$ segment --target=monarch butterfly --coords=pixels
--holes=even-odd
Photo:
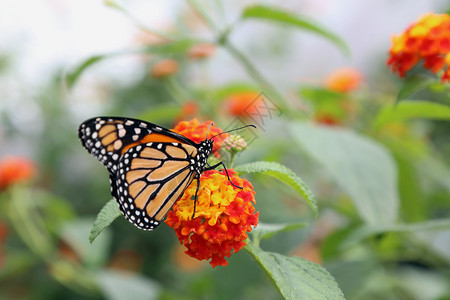
[[[203,171],[214,169],[220,165],[226,168],[223,162],[210,166],[206,161],[212,152],[214,135],[211,139],[206,138],[198,144],[184,136],[157,125],[136,119],[116,117],[95,117],[84,122],[79,126],[78,134],[83,146],[108,169],[110,176],[111,192],[125,218],[138,228],[145,230],[152,230],[156,228],[176,201],[183,193],[193,180],[197,178],[197,193],[199,188],[199,179]],[[252,125],[248,125],[231,131],[238,130]],[[197,196],[194,200],[194,215]],[[237,186],[228,178],[233,186]]]

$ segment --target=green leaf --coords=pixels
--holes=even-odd
[[[65,79],[66,86],[70,89],[73,87],[81,75],[86,69],[110,56],[111,55],[96,55],[89,58],[84,61],[71,71],[66,74]]]
[[[89,241],[92,243],[103,230],[112,223],[115,219],[121,215],[119,208],[116,201],[112,199],[104,206],[98,214],[90,233],[89,237]]]
[[[354,203],[361,217],[369,224],[384,224],[393,223],[397,219],[399,202],[397,187],[397,171],[395,163],[390,153],[380,144],[368,138],[348,130],[297,122],[290,125],[289,129],[294,140],[312,157],[324,166],[326,172],[343,190],[347,192]]]
[[[318,209],[316,201],[311,191],[301,178],[296,175],[292,170],[280,164],[275,162],[261,161],[238,166],[234,170],[241,174],[252,173],[260,173],[268,175],[273,177],[281,181],[290,186],[300,195],[308,202],[313,211],[316,217],[318,214]]]
[[[345,55],[349,55],[350,51],[345,42],[339,37],[321,25],[310,19],[303,16],[297,15],[279,8],[273,6],[257,5],[253,5],[245,9],[242,15],[242,19],[259,19],[272,21],[299,28],[305,30],[313,32],[327,39],[336,45]]]
[[[348,247],[353,245],[368,237],[379,234],[387,232],[408,232],[427,231],[450,230],[450,218],[445,219],[439,219],[422,222],[410,223],[402,224],[380,225],[375,227],[369,226],[365,226],[360,228],[351,234],[342,245],[343,248]]]
[[[171,55],[178,53],[187,51],[192,45],[194,41],[188,40],[177,40],[173,42],[160,45],[154,45],[136,48],[125,49],[105,54],[91,56],[82,62],[66,74],[65,79],[66,86],[70,89],[74,86],[82,74],[90,67],[106,59],[118,56],[128,55],[138,53],[149,53],[162,55],[166,56]]]
[[[415,101],[402,101],[397,105],[393,105],[385,106],[378,114],[374,122],[374,128],[379,129],[383,125],[387,123],[393,122],[404,121],[415,118],[420,118],[442,120],[450,120],[450,107],[442,104],[426,101],[413,100]]]
[[[121,271],[115,271],[111,270],[98,272],[97,277],[98,284],[106,299],[112,300],[131,299],[159,299],[159,297],[161,290],[160,286],[155,282],[147,278],[133,273],[129,273]]]
[[[326,264],[326,268],[335,279],[346,297],[349,299],[358,299],[358,295],[362,295],[364,290],[370,283],[370,281],[380,270],[379,262],[374,260],[369,257],[364,257],[364,259],[358,260],[352,260],[352,258],[347,258],[342,261],[337,261],[335,260],[331,263]]]
[[[89,242],[86,238],[91,227],[92,221],[89,217],[89,219],[80,219],[66,224],[61,231],[61,235],[64,240],[78,255],[86,264],[92,267],[97,267],[102,265],[106,262],[109,246],[110,248],[111,236],[106,232],[100,237],[94,245]]]
[[[167,122],[167,120],[174,120],[176,116],[180,113],[180,106],[178,105],[169,104],[165,104],[163,105],[155,106],[143,111],[137,115],[137,118],[140,119],[144,120],[148,120],[153,123],[157,124]]]
[[[429,87],[437,81],[431,77],[423,75],[413,75],[406,79],[404,84],[400,90],[397,96],[396,103],[400,102],[400,101],[408,98],[414,94]]]
[[[245,248],[256,260],[263,268],[273,281],[284,299],[303,299],[308,300],[312,299],[319,300],[323,299],[334,300],[344,299],[344,295],[333,278],[326,269],[301,257],[289,257],[276,253],[264,251],[252,242],[249,242]]]
[[[285,224],[280,223],[274,224],[275,223],[269,224],[260,222],[257,227],[252,230],[250,234],[253,236],[252,240],[257,243],[262,239],[267,239],[278,233],[283,232],[285,232],[295,230],[306,226],[306,224],[304,223],[283,223]]]

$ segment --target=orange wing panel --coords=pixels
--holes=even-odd
[[[184,142],[175,138],[169,137],[165,135],[158,133],[152,133],[145,136],[145,137],[138,141],[134,143],[132,143],[128,145],[122,149],[122,155],[129,149],[140,144],[150,143],[151,142],[156,143],[160,142],[161,143],[180,143],[185,144]]]

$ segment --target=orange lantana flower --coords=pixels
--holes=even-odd
[[[258,224],[259,212],[255,212],[254,204],[255,199],[252,185],[245,179],[239,178],[233,170],[228,170],[231,181],[244,189],[234,187],[228,179],[225,171],[210,170],[205,172],[201,175],[195,214],[193,219],[194,200],[197,187],[197,183],[193,182],[186,190],[183,195],[173,206],[173,211],[169,211],[165,223],[174,229],[181,243],[187,248],[186,253],[199,260],[208,260],[212,267],[229,264],[225,258],[230,256],[232,252],[236,253],[246,245],[247,233]]]
[[[176,132],[188,138],[197,143],[199,143],[207,138],[209,139],[213,136],[223,132],[222,129],[213,125],[211,126],[212,121],[208,121],[201,123],[196,119],[194,119],[190,121],[182,121],[178,123],[172,131]],[[213,139],[214,143],[213,148],[213,152],[217,157],[218,153],[219,148],[220,149],[224,139],[228,137],[227,133],[214,138]],[[206,135],[208,131],[208,136]]]
[[[443,71],[442,80],[446,81],[450,79],[450,71],[448,67],[450,63],[450,16],[446,14],[440,14],[428,13],[423,16],[417,21],[409,26],[403,34],[392,37],[392,46],[390,50],[390,55],[388,59],[387,64],[391,66],[392,70],[397,73],[402,77],[413,67],[420,61],[423,61],[423,66],[427,69],[434,73]]]
[[[363,78],[362,74],[358,71],[354,69],[348,68],[342,68],[344,69],[339,69],[335,71],[328,76],[325,81],[325,86],[332,91],[339,92],[343,93],[352,91],[359,87],[361,83]]]
[[[33,177],[36,171],[35,163],[27,158],[19,156],[6,156],[0,160],[0,190],[4,189],[13,184],[18,182],[22,182],[27,180]]]

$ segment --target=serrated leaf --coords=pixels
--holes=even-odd
[[[316,201],[311,191],[301,178],[296,175],[292,170],[280,164],[275,162],[260,161],[238,166],[234,170],[241,174],[252,173],[259,173],[266,174],[275,178],[281,181],[290,186],[300,195],[307,201],[316,216],[318,215],[318,209]]]
[[[374,122],[374,128],[379,129],[383,125],[390,122],[403,121],[415,118],[431,119],[442,120],[450,120],[450,107],[442,104],[426,101],[413,100],[415,101],[403,101],[396,105],[392,105],[386,106],[379,112]]]
[[[295,230],[303,227],[307,225],[304,223],[274,223],[270,224],[266,223],[262,223],[260,222],[257,227],[252,230],[250,234],[253,236],[252,240],[257,243],[262,239],[267,239],[278,233],[283,232],[285,232]]]
[[[442,230],[446,230],[450,229],[450,217],[445,219],[439,219],[422,222],[399,224],[394,224],[383,226],[384,225],[379,225],[375,227],[367,226],[362,227],[357,230],[348,236],[348,237],[342,245],[342,247],[348,247],[353,245],[368,237],[379,234],[387,232],[410,232],[427,231]]]
[[[96,278],[101,291],[106,298],[110,300],[133,299],[158,299],[161,291],[160,287],[156,282],[144,277],[133,273],[129,273],[121,271],[115,271],[111,270],[98,272]]]
[[[399,202],[397,187],[397,171],[394,159],[384,146],[375,141],[348,130],[297,122],[290,124],[289,129],[294,141],[323,166],[326,172],[342,189],[348,193],[363,220],[369,224],[386,224],[393,223],[397,219]]]
[[[408,98],[414,94],[429,87],[436,82],[436,79],[434,79],[428,76],[422,75],[413,75],[406,79],[404,84],[400,90],[399,91],[396,101],[397,103],[403,100]]]
[[[284,299],[302,299],[309,300],[313,299],[318,300],[335,300],[344,299],[344,295],[338,286],[335,280],[326,269],[301,257],[289,257],[276,253],[263,251],[256,244],[249,242],[245,248],[256,260],[263,268],[273,281]]]
[[[112,223],[115,219],[121,215],[119,208],[116,201],[112,199],[103,207],[97,216],[90,233],[89,237],[89,241],[92,243],[103,230]]]
[[[297,15],[274,6],[254,5],[245,9],[242,15],[242,19],[259,19],[273,21],[298,28],[313,32],[327,39],[336,45],[345,55],[349,55],[350,51],[347,45],[342,39],[332,32],[316,22],[304,16]]]

